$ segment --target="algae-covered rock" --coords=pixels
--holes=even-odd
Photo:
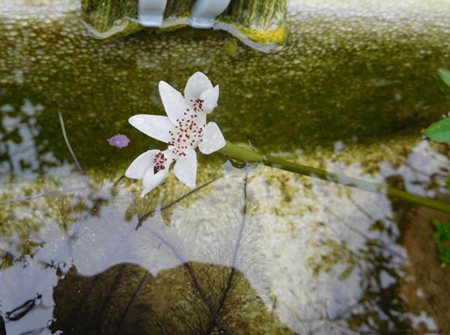
[[[229,5],[216,19],[216,27],[228,31],[245,42],[260,44],[277,44],[283,42],[287,36],[286,27],[287,4],[285,0],[273,0],[269,1],[257,0],[233,0]],[[84,20],[88,23],[91,33],[95,38],[108,40],[134,33],[144,28],[137,23],[138,15],[138,0],[81,0]],[[195,1],[191,0],[178,1],[169,0],[166,5],[163,25],[159,28],[145,28],[149,32],[157,32],[182,28],[189,24],[190,12]]]

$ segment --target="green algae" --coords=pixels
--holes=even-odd
[[[181,35],[177,32],[168,32],[146,39],[124,38],[102,45],[80,34],[84,28],[69,18],[45,27],[7,28],[10,24],[5,22],[0,23],[5,34],[0,37],[3,47],[0,52],[4,64],[0,69],[0,80],[5,87],[1,99],[12,105],[16,114],[25,99],[44,106],[37,119],[37,143],[42,143],[42,151],[52,151],[59,160],[69,159],[57,122],[54,100],[60,104],[69,137],[75,137],[73,147],[84,168],[109,169],[126,166],[135,155],[149,147],[163,146],[139,133],[127,125],[128,117],[137,113],[164,114],[157,89],[158,82],[163,79],[179,90],[183,89],[187,78],[198,70],[205,72],[221,89],[219,105],[209,119],[217,122],[229,141],[245,143],[247,134],[254,144],[266,152],[291,152],[300,149],[312,152],[318,147],[331,149],[335,141],[342,141],[347,145],[386,141],[393,137],[417,135],[422,129],[448,111],[450,104],[442,92],[442,84],[436,80],[436,64],[442,65],[448,57],[448,44],[443,43],[446,33],[445,29],[424,22],[424,29],[407,39],[403,27],[386,27],[376,37],[367,32],[372,29],[382,29],[368,19],[367,28],[353,29],[347,35],[341,30],[328,34],[295,33],[282,51],[266,55],[239,44],[234,54],[225,53],[228,36],[222,33],[188,30]],[[120,152],[104,145],[106,139],[118,133],[128,134],[132,141],[129,148]],[[314,21],[290,22],[291,28],[304,33],[313,22],[320,29],[331,30],[340,23],[310,19]],[[19,63],[22,58],[29,60],[25,69]],[[356,24],[341,22],[349,29]],[[20,83],[16,77],[22,73],[32,73],[22,76]]]

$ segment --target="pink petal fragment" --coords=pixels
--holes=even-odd
[[[130,141],[126,135],[122,135],[118,134],[119,135],[114,136],[109,139],[108,140],[110,144],[111,145],[120,148],[126,147],[129,143]]]

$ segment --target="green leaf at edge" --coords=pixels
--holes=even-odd
[[[440,240],[441,234],[441,233],[437,231],[438,232],[433,233],[432,239],[438,241],[436,240]]]
[[[438,230],[439,231],[441,226],[440,222],[437,219],[433,218],[431,220],[432,225],[437,229],[435,230]]]
[[[443,256],[445,256],[446,251],[446,247],[443,244],[439,243],[438,245],[439,253]]]
[[[442,79],[446,84],[450,86],[450,71],[445,69],[439,69],[438,72]]]
[[[425,132],[426,136],[435,141],[440,142],[450,142],[450,118],[446,118],[444,119],[439,121],[433,124],[429,127],[427,128]]]

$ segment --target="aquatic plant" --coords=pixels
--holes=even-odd
[[[433,240],[438,241],[438,249],[440,254],[440,258],[442,262],[442,267],[445,267],[450,264],[450,248],[446,247],[443,242],[450,240],[450,222],[444,223],[446,224],[442,224],[436,219],[434,218],[430,220],[436,231],[433,235]],[[438,142],[450,142],[450,118],[447,117],[433,124],[425,130],[425,134],[431,139]],[[438,72],[443,81],[450,87],[450,70],[440,69]],[[446,185],[447,189],[450,189],[450,178],[448,177]]]
[[[431,221],[432,224],[436,230],[433,236],[433,240],[438,241],[438,249],[440,254],[440,258],[442,262],[441,267],[443,268],[450,264],[450,248],[444,245],[444,241],[445,242],[450,240],[450,221],[446,222],[445,224],[441,224],[438,220],[433,218]]]
[[[201,152],[208,154],[217,151],[245,162],[254,162],[296,173],[305,175],[360,189],[401,199],[413,203],[450,213],[450,205],[387,186],[373,183],[347,176],[287,161],[280,158],[258,153],[233,144],[225,140],[217,124],[213,122],[206,124],[206,114],[211,112],[216,106],[219,92],[218,86],[213,87],[207,76],[200,72],[196,72],[188,81],[185,91],[185,97],[165,82],[160,82],[159,88],[162,100],[168,117],[153,115],[136,115],[130,118],[129,122],[135,127],[149,136],[170,144],[165,151],[150,150],[136,158],[127,170],[125,176],[135,179],[143,179],[144,189],[141,195],[143,197],[163,181],[167,176],[170,165],[175,161],[175,173],[179,180],[188,186],[194,189],[197,169],[197,160],[195,149],[198,145]]]
[[[143,179],[144,189],[141,198],[162,182],[168,176],[170,164],[175,163],[174,171],[177,178],[189,187],[194,188],[196,184],[197,166],[197,157],[195,149],[198,147],[203,154],[211,154],[226,145],[225,140],[217,124],[213,122],[206,124],[206,116],[216,107],[219,94],[219,85],[214,87],[208,78],[202,72],[198,72],[189,78],[183,96],[164,81],[159,82],[159,90],[166,112],[168,116],[148,115],[134,115],[129,120],[130,124],[149,136],[169,144],[166,150],[162,152],[158,150],[149,150],[135,159],[125,173],[128,178]]]

